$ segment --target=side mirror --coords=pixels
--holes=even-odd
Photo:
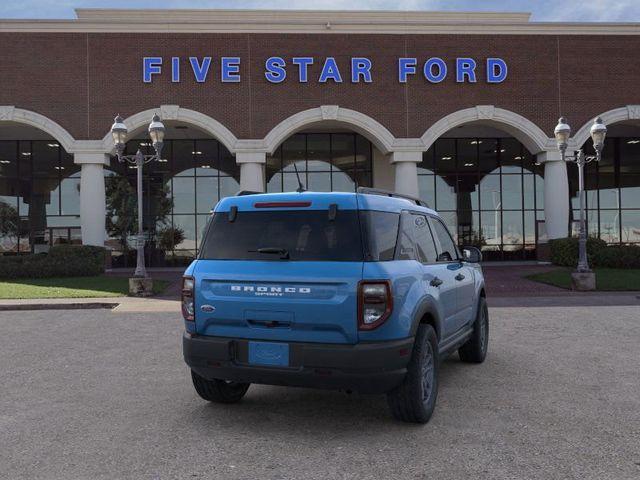
[[[480,250],[476,247],[472,246],[466,246],[462,248],[463,252],[463,258],[465,262],[474,263],[480,263],[482,260],[482,254]]]

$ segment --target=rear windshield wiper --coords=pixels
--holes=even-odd
[[[256,250],[249,250],[248,252],[252,253],[275,254],[279,254],[281,259],[289,259],[290,257],[288,250],[283,248],[271,247],[263,247],[265,248],[260,248]]]

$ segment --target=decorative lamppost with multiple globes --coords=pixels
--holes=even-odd
[[[138,217],[138,232],[136,240],[137,260],[134,278],[147,278],[144,255],[143,212],[143,190],[142,175],[143,165],[149,162],[161,159],[161,155],[165,133],[165,127],[158,115],[155,113],[148,127],[148,132],[151,139],[155,154],[151,155],[144,155],[139,148],[135,155],[125,155],[124,153],[128,130],[121,116],[117,115],[111,128],[111,132],[115,146],[118,161],[125,162],[134,165],[137,170],[137,195]]]
[[[587,234],[585,213],[584,166],[593,161],[600,162],[607,129],[601,118],[597,117],[591,127],[590,132],[596,155],[585,155],[582,149],[572,154],[566,154],[571,133],[571,129],[564,117],[562,117],[555,128],[554,133],[563,161],[568,161],[576,163],[578,171],[580,215],[579,226],[579,257],[576,271],[572,276],[574,287],[580,290],[595,290],[595,276],[589,268],[587,254]]]

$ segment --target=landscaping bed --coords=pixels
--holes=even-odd
[[[117,297],[129,295],[128,278],[123,277],[99,275],[100,276],[54,278],[24,279],[0,280],[0,299],[27,299],[50,298],[84,298]],[[161,294],[171,282],[164,280],[154,280],[154,294]]]
[[[623,269],[601,268],[596,268],[592,270],[596,273],[596,289],[600,291],[631,291],[640,290],[640,269]],[[525,278],[542,283],[556,286],[562,288],[571,289],[571,274],[576,268],[559,268],[554,270],[527,275]]]

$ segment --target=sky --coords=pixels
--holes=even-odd
[[[249,0],[0,0],[0,18],[75,18],[74,8],[156,8],[160,4],[165,8],[234,8],[257,9],[339,9],[362,10],[411,10],[482,11],[505,11],[532,12],[532,21],[640,22],[640,0],[438,0]]]

